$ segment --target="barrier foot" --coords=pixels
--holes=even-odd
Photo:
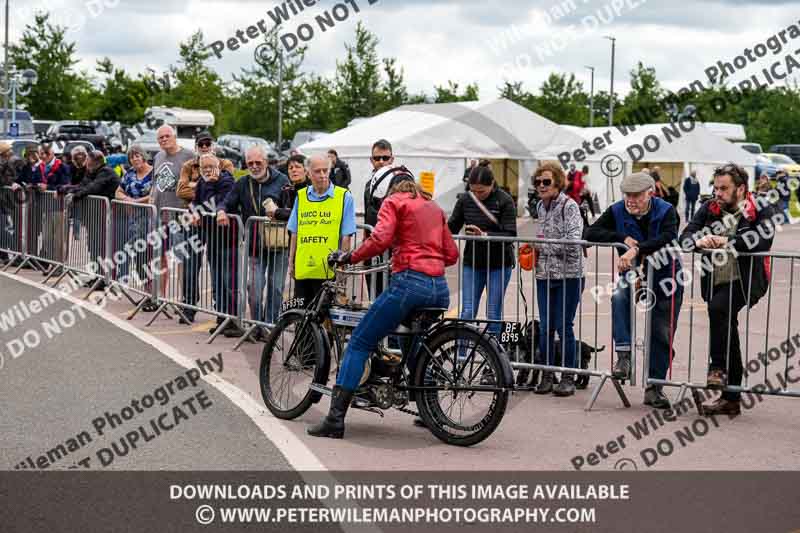
[[[626,395],[619,382],[612,378],[612,382],[625,407],[630,409],[631,405]]]
[[[207,344],[211,344],[215,339],[218,336],[223,332],[232,321],[231,317],[226,317],[224,321],[219,325],[211,335],[207,341]]]
[[[7,263],[3,266],[2,270],[7,271],[17,260],[23,256],[19,253],[12,256],[10,254]]]
[[[89,291],[83,299],[88,301],[92,293],[96,291],[101,282],[104,281],[103,278],[97,278],[89,290]]]
[[[140,301],[136,306],[134,310],[127,316],[127,320],[132,320],[149,300],[149,297],[145,297],[140,300]]]
[[[42,282],[42,284],[46,285],[49,280],[57,273],[63,273],[65,269],[63,266],[60,266],[54,265],[49,271],[46,276],[46,277]]]
[[[623,404],[626,408],[630,408],[631,405],[620,384],[617,380],[613,379],[609,374],[603,374],[600,380],[594,388],[591,396],[585,408],[585,411],[590,411],[599,396],[599,394],[606,381],[610,379],[616,390]]]
[[[126,291],[120,286],[116,284],[112,283],[111,286],[112,290],[118,291],[122,294],[127,298],[131,305],[137,306],[141,301],[147,301],[149,297],[145,297],[138,302]]]
[[[250,336],[259,326],[254,324],[247,329],[244,334],[237,342],[233,347],[233,351],[237,351],[241,346],[241,345],[250,340]]]
[[[697,409],[699,415],[704,416],[704,410],[701,398],[698,389],[692,387],[692,393],[695,405]]]
[[[16,276],[29,262],[33,262],[32,261],[30,257],[26,257],[23,261],[16,269],[14,273]]]
[[[147,327],[151,326],[158,316],[162,313],[163,313],[168,316],[169,316],[166,312],[165,310],[168,305],[168,303],[167,302],[163,302],[156,311],[151,318],[146,324],[145,327]]]
[[[64,278],[68,275],[69,271],[65,269],[57,279],[53,285],[54,288],[59,286],[59,285]]]
[[[683,401],[685,398],[688,387],[685,383],[680,386],[679,392],[674,403],[676,405],[680,405]]]

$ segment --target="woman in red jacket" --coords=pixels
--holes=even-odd
[[[356,264],[381,254],[392,246],[392,276],[389,288],[378,297],[353,332],[340,367],[329,413],[321,423],[308,429],[310,436],[342,438],[344,434],[344,419],[354,393],[360,382],[369,355],[376,347],[379,341],[390,333],[415,309],[423,307],[447,308],[449,304],[449,290],[445,277],[445,268],[458,262],[458,253],[443,210],[415,183],[405,180],[394,187],[380,209],[377,224],[372,234],[358,249],[350,253],[334,252],[329,260],[339,264]]]

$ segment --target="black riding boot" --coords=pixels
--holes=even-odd
[[[322,422],[307,429],[307,433],[312,436],[319,437],[337,438],[339,439],[343,438],[345,426],[344,425],[344,420],[355,391],[349,391],[337,386],[333,387],[333,394],[329,412]]]

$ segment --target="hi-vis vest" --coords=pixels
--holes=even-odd
[[[296,280],[313,279],[332,279],[334,275],[333,268],[327,265],[327,258],[329,253],[339,248],[341,226],[343,217],[345,194],[348,190],[334,185],[333,197],[326,196],[323,201],[309,201],[308,196],[309,187],[300,191],[297,198],[298,204],[298,228],[295,261],[295,276]]]

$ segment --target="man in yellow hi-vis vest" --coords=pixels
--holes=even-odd
[[[351,236],[356,233],[356,222],[354,201],[350,191],[336,186],[329,181],[330,162],[326,155],[311,156],[307,161],[311,182],[311,186],[299,191],[287,225],[288,229],[291,232],[289,274],[295,278],[295,298],[302,299],[304,306],[308,306],[320,289],[325,280],[333,278],[333,269],[327,265],[327,257],[329,253],[338,249],[348,251],[351,246]]]

